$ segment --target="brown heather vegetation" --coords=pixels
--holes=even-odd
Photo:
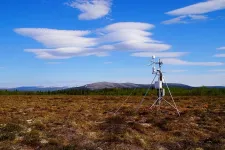
[[[174,97],[181,112],[181,117],[178,117],[175,111],[164,103],[159,110],[149,110],[149,106],[152,104],[155,97],[147,97],[145,102],[140,109],[138,113],[134,112],[142,97],[135,96],[130,98],[129,100],[116,115],[113,114],[126,98],[121,96],[56,96],[0,96],[0,149],[5,150],[17,149],[28,150],[38,149],[45,150],[114,150],[149,150],[153,149],[164,150],[188,149],[201,150],[206,149],[225,150],[225,97],[183,97]]]

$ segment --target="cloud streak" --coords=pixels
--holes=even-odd
[[[180,65],[195,66],[219,66],[224,65],[223,63],[219,62],[195,62],[185,61],[180,59],[174,58],[164,58],[162,59],[165,64],[174,65]]]
[[[163,21],[162,24],[167,24],[165,25],[174,24],[185,24],[190,23],[196,21],[203,20],[207,20],[208,18],[207,16],[201,15],[185,15],[187,16],[183,15],[185,16],[180,16],[169,20]]]
[[[178,16],[178,17],[168,20],[161,22],[164,24],[181,24],[193,22],[193,21],[206,20],[209,18],[203,14],[209,13],[214,11],[218,11],[224,9],[225,9],[225,1],[223,0],[207,0],[209,1],[197,3],[192,5],[177,9],[170,11],[165,14],[173,16]]]
[[[214,55],[214,57],[221,58],[225,58],[225,53],[221,53],[223,54],[218,54]],[[225,50],[225,47],[220,47],[216,49],[220,51],[221,51],[221,52]]]
[[[154,54],[157,57],[162,58],[163,63],[170,65],[176,65],[193,66],[219,66],[224,65],[223,63],[219,62],[193,62],[181,60],[179,57],[181,57],[189,53],[185,52],[138,52],[136,53],[132,53],[131,56],[140,57],[149,57],[149,58],[153,56]],[[184,73],[184,70],[180,71],[177,72],[181,72],[183,71]]]
[[[183,19],[187,18],[185,17],[187,16],[180,16],[169,20],[163,21],[162,24],[167,24],[165,25],[174,24],[184,24],[189,23]]]
[[[70,3],[65,3],[69,6],[76,9],[80,10],[81,14],[77,17],[81,20],[92,20],[101,18],[105,16],[110,13],[112,4],[111,0],[77,0]]]
[[[215,57],[225,57],[225,53],[223,54],[217,54],[213,56]]]
[[[207,0],[209,1],[197,3],[189,6],[171,11],[170,11],[165,14],[177,16],[186,15],[198,15],[207,13],[220,10],[225,9],[225,1],[223,0]]]
[[[216,49],[218,50],[225,50],[225,46],[224,47],[220,47]]]
[[[17,33],[21,35],[29,37],[41,43],[45,46],[49,48],[69,47],[83,47],[92,46],[96,45],[96,39],[94,38],[86,37],[89,36],[91,33],[91,31],[71,30],[62,30],[43,28],[20,28],[13,30]]]
[[[104,51],[107,49],[93,48],[82,48],[72,47],[68,47],[66,48],[48,49],[25,49],[25,52],[30,52],[35,54],[37,58],[44,59],[67,59],[78,56],[90,56],[94,55],[100,57],[108,56],[109,54],[106,52]]]
[[[160,52],[162,53],[156,52],[157,53],[151,52],[139,52],[137,53],[132,53],[131,56],[140,57],[152,57],[153,55],[157,57],[163,58],[167,58],[172,57],[172,58],[176,57],[180,57],[185,55],[188,53],[184,52]]]

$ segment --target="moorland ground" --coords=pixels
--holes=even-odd
[[[137,114],[135,111],[142,97],[138,96],[131,97],[123,106],[117,114],[113,113],[120,107],[122,103],[127,97],[123,96],[62,96],[58,95],[50,96],[17,96],[0,96],[0,149],[17,149],[30,150],[34,149],[53,150],[71,150],[76,149],[80,150],[84,149],[108,150],[112,149],[119,150],[128,150],[157,149],[161,150],[192,149],[215,149],[219,150],[225,149],[225,97],[210,97],[190,96],[174,97],[181,114],[179,118],[176,111],[164,102],[160,108],[154,108],[150,111],[149,107],[157,97],[147,97]]]

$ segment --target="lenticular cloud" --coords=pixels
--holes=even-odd
[[[73,30],[62,30],[42,28],[21,28],[15,29],[15,32],[19,34],[33,39],[44,45],[47,49],[41,49],[37,48],[33,49],[27,49],[24,51],[34,53],[38,58],[49,59],[65,59],[77,56],[88,56],[92,55],[99,56],[108,56],[111,50],[112,51],[145,52],[150,51],[163,51],[167,50],[172,47],[169,45],[153,39],[150,30],[154,28],[154,25],[146,23],[136,22],[121,22],[112,24],[102,28],[91,31]]]
[[[209,1],[197,3],[189,6],[187,6],[183,8],[178,9],[168,12],[167,13],[167,14],[172,15],[179,15],[177,16],[184,15],[196,15],[203,14],[211,12],[216,11],[223,9],[225,9],[225,0],[207,0]]]

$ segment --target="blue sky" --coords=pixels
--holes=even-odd
[[[164,63],[163,69],[166,73],[165,76],[169,82],[182,83],[195,86],[208,85],[225,85],[225,0],[187,0],[183,1],[177,0],[141,0],[137,1],[123,0],[91,0],[87,1],[79,0],[38,0],[40,1],[22,0],[18,1],[12,0],[2,0],[0,3],[0,16],[2,20],[0,23],[0,44],[1,56],[0,63],[0,87],[34,86],[76,86],[98,81],[121,82],[148,83],[152,81],[151,67],[146,66],[153,54],[163,59]]]

